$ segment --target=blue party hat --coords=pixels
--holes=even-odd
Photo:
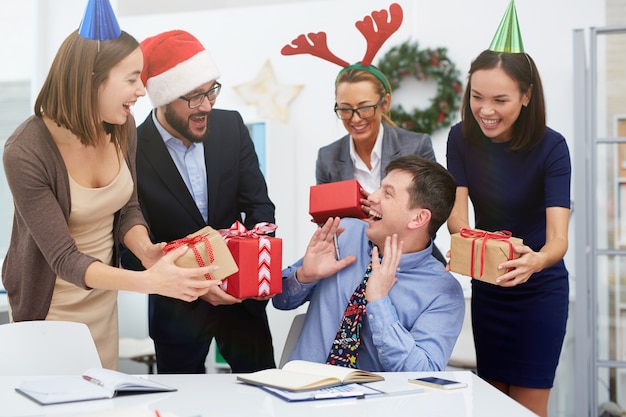
[[[78,31],[79,35],[88,39],[102,41],[116,39],[121,35],[121,30],[109,0],[89,0],[87,6],[84,16]]]

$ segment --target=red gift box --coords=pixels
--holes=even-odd
[[[223,229],[219,231],[226,241],[228,247],[239,269],[237,273],[231,275],[222,281],[221,288],[231,295],[238,298],[245,298],[278,294],[282,292],[282,239],[266,236],[276,229],[276,225],[269,223],[258,223],[252,230],[248,230],[238,221],[229,229]]]
[[[343,217],[366,218],[367,216],[361,209],[361,205],[360,201],[363,197],[360,190],[361,186],[356,179],[348,180],[316,185],[310,187],[310,194],[309,213],[315,222],[319,224],[324,223],[330,217]]]

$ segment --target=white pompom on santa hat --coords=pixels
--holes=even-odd
[[[220,74],[211,56],[197,38],[185,31],[179,30],[173,30],[145,39],[140,45],[144,58],[144,64],[141,77],[153,106],[155,108],[168,104],[202,85],[218,78]]]

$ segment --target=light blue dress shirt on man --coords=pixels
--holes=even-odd
[[[170,155],[199,210],[205,222],[208,222],[208,191],[205,160],[204,153],[204,146],[202,142],[194,142],[188,147],[179,139],[171,135],[159,122],[156,117],[156,113],[152,111],[152,117],[156,128],[161,135]]]
[[[387,296],[368,303],[361,331],[361,342],[357,363],[358,368],[374,372],[395,371],[437,371],[444,370],[461,329],[464,315],[464,295],[460,284],[432,254],[432,244],[420,252],[404,254],[401,259],[397,274],[398,279]],[[302,263],[302,258],[293,265],[283,270],[283,292],[272,299],[273,305],[280,310],[294,309],[306,302],[310,301],[301,334],[290,358],[325,363],[350,297],[360,282],[371,259],[371,243],[365,234],[368,224],[361,220],[346,218],[341,220],[341,227],[345,227],[345,231],[339,235],[338,243],[342,257],[356,255],[356,261],[336,274],[312,284],[300,284],[295,277],[295,272]]]

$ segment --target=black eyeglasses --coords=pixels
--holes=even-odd
[[[348,120],[352,119],[355,113],[362,119],[366,119],[374,116],[377,108],[384,102],[384,95],[377,104],[373,105],[364,106],[356,108],[339,108],[335,104],[334,111],[338,118],[344,120]]]
[[[202,105],[203,102],[206,96],[210,102],[211,101],[215,100],[219,94],[222,86],[219,82],[215,82],[214,86],[207,91],[207,92],[195,95],[189,98],[182,96],[178,97],[182,100],[187,101],[189,109],[194,109]]]

